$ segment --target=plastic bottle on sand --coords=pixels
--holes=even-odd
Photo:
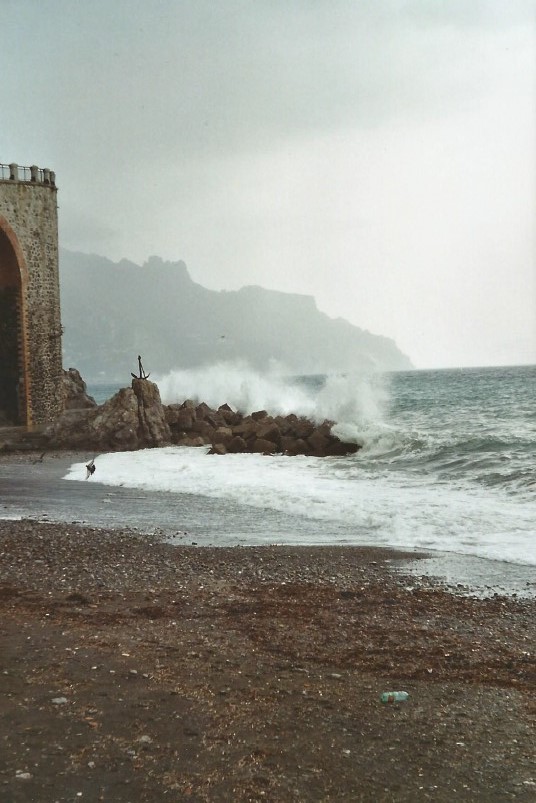
[[[402,702],[407,700],[409,696],[409,693],[404,691],[395,691],[391,692],[385,692],[381,694],[380,699],[382,703]]]

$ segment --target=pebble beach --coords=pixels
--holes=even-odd
[[[532,801],[536,792],[535,690],[536,603],[533,597],[494,596],[486,598],[456,593],[429,577],[404,572],[404,563],[418,559],[416,555],[364,547],[207,547],[166,543],[160,536],[132,530],[94,528],[82,524],[0,519],[0,668],[3,690],[1,711],[0,798],[16,802],[41,800],[142,801],[166,800],[225,801]],[[407,702],[383,705],[379,696],[390,689],[407,691]]]

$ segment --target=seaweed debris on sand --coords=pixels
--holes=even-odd
[[[161,543],[155,536],[21,520],[0,522],[1,705],[0,798],[24,803],[37,800],[153,801],[157,800],[236,801],[480,801],[533,800],[536,788],[535,687],[536,600],[498,597],[487,599],[457,596],[428,580],[416,580],[390,570],[390,561],[404,559],[404,554],[377,549],[350,547],[271,547],[195,548]],[[379,694],[392,689],[410,692],[407,702],[382,706]]]

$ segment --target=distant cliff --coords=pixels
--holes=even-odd
[[[76,367],[87,381],[121,381],[137,370],[136,355],[142,354],[144,365],[154,376],[175,368],[187,368],[224,360],[243,359],[260,371],[276,360],[289,372],[303,374],[363,369],[397,370],[412,368],[409,360],[390,339],[364,331],[342,319],[333,319],[318,310],[313,297],[267,290],[256,286],[245,287],[238,291],[213,291],[193,282],[183,262],[171,263],[152,256],[142,267],[125,260],[115,264],[103,257],[60,250],[60,283],[62,308],[64,367]]]

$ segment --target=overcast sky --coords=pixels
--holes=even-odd
[[[534,0],[112,0],[2,0],[0,160],[55,169],[59,188],[60,246],[141,263],[153,254],[186,262],[193,280],[212,289],[236,289],[248,284],[314,295],[320,310],[378,334],[390,335],[419,368],[470,365],[536,363],[536,5]]]

